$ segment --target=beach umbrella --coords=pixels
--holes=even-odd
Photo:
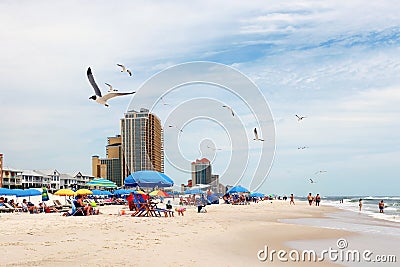
[[[199,189],[192,189],[184,191],[184,194],[205,194],[205,192]]]
[[[16,197],[24,197],[37,196],[42,194],[41,192],[35,189],[28,189],[24,190],[20,189],[13,189],[13,195],[16,195]]]
[[[168,197],[169,195],[165,192],[161,190],[155,190],[152,192],[148,194],[151,196],[155,196]]]
[[[8,196],[11,195],[15,195],[15,192],[14,194],[13,190],[6,188],[0,188],[0,195]]]
[[[70,189],[61,189],[59,190],[53,194],[60,196],[74,196],[75,194],[75,192]]]
[[[47,193],[47,189],[48,188],[44,187],[42,189],[42,195],[41,193],[42,197],[42,202],[47,201],[49,200],[48,191]]]
[[[151,171],[147,170],[145,171],[138,171],[131,174],[126,178],[124,182],[125,186],[131,187],[135,187],[138,186],[143,188],[166,187],[170,187],[174,185],[174,183],[172,179],[163,173],[162,173],[155,171]]]
[[[93,193],[93,195],[112,195],[112,193],[108,191],[104,190],[100,190],[94,189],[96,190],[91,190]]]
[[[113,188],[115,188],[118,186],[115,183],[107,179],[101,178],[95,178],[87,183],[86,182],[86,186],[95,187]]]
[[[76,191],[75,194],[78,195],[91,195],[94,193],[90,190],[86,189],[80,189]]]
[[[235,186],[228,190],[227,192],[228,194],[237,193],[249,193],[249,190],[239,185],[237,186]]]

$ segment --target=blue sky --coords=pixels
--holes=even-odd
[[[130,98],[115,99],[108,110],[87,100],[92,93],[85,74],[87,67],[91,65],[98,84],[108,82],[120,90],[136,90],[153,75],[167,67],[190,61],[212,61],[232,66],[253,80],[260,89],[268,102],[274,117],[276,132],[276,147],[275,158],[270,174],[260,190],[269,193],[304,195],[311,192],[327,195],[398,195],[399,182],[397,172],[400,158],[399,123],[397,118],[400,113],[400,19],[398,15],[400,4],[396,1],[381,1],[374,3],[359,1],[255,1],[250,3],[241,1],[197,1],[186,3],[181,1],[159,2],[155,1],[121,2],[97,1],[96,5],[77,1],[34,1],[1,1],[0,7],[3,12],[0,18],[0,63],[0,152],[5,154],[5,165],[23,169],[44,169],[55,168],[67,172],[78,170],[90,173],[91,155],[98,154],[104,157],[106,138],[119,132],[119,120],[130,104]],[[229,143],[223,135],[211,135],[216,145],[225,147],[213,169],[222,173],[229,158],[225,154]],[[115,63],[124,63],[132,69],[135,77],[121,76]],[[201,141],[188,130],[183,138],[183,144],[193,143],[196,148]],[[177,183],[185,181],[188,177],[167,168]],[[176,94],[173,101],[178,104],[192,94]],[[308,117],[299,124],[294,116],[297,112]],[[237,108],[239,114],[246,115],[239,102]],[[204,125],[191,125],[193,132]],[[308,184],[309,177],[316,180],[317,184]],[[327,173],[315,175],[318,170],[327,170]],[[304,150],[298,150],[297,146],[309,146]],[[188,158],[196,154],[184,152]],[[227,101],[236,101],[226,96]]]

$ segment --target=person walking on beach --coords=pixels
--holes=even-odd
[[[294,195],[292,193],[290,196],[290,205],[293,205],[291,204],[295,205],[294,199]]]
[[[359,211],[361,211],[362,207],[362,200],[360,197],[359,202]]]
[[[380,203],[379,201],[379,205],[378,203],[380,213],[384,213],[384,209],[385,205],[383,200],[382,199]]]
[[[320,206],[320,204],[321,198],[319,194],[318,193],[315,197],[315,202],[316,206]]]
[[[307,197],[310,207],[312,204],[313,200],[312,193],[309,193],[308,197]]]

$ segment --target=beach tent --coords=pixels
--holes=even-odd
[[[228,190],[227,193],[227,194],[240,193],[249,193],[249,190],[239,185],[237,186],[235,186]]]
[[[164,187],[170,187],[174,185],[174,183],[172,179],[163,173],[152,171],[147,170],[145,171],[138,171],[131,174],[126,178],[124,182],[125,186],[134,187],[138,186],[143,188]]]

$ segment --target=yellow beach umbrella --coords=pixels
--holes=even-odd
[[[78,195],[90,195],[94,193],[90,190],[86,189],[80,189],[76,191],[75,194]]]
[[[141,190],[140,190],[135,191],[139,194],[147,194]]]
[[[69,189],[61,189],[59,190],[53,194],[60,196],[71,196],[75,195],[75,192]]]

